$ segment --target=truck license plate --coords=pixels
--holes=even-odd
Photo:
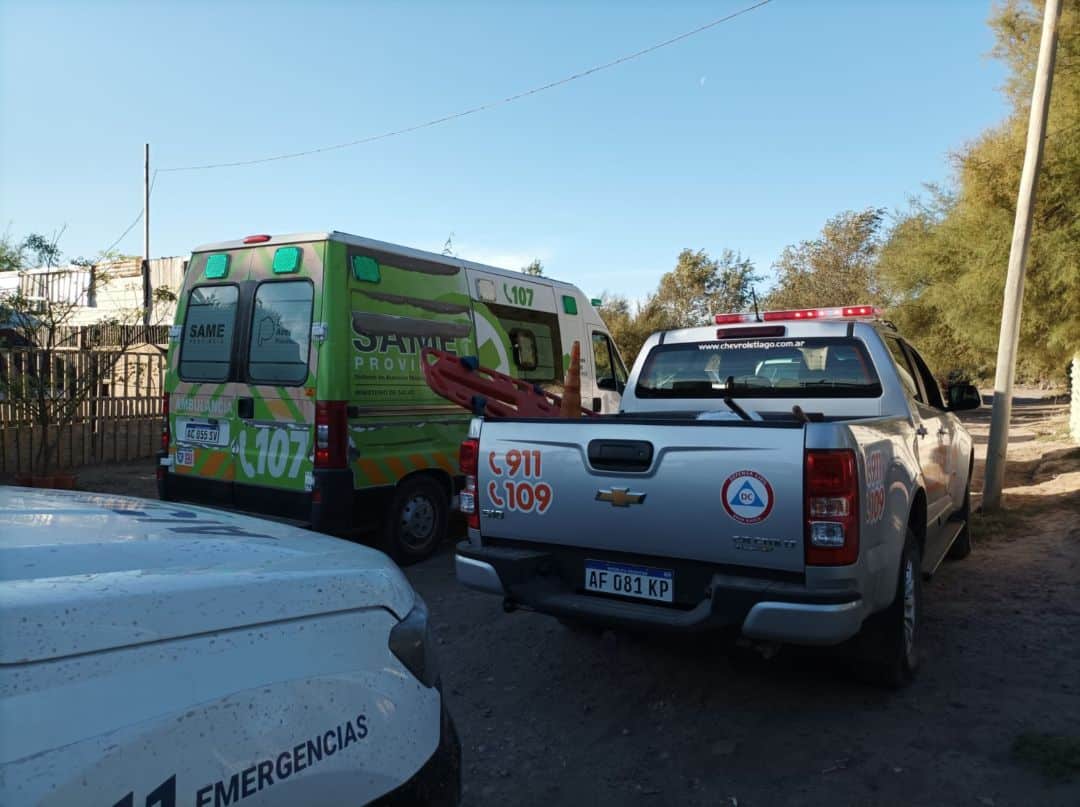
[[[220,432],[218,426],[206,424],[197,424],[189,423],[186,425],[185,436],[186,440],[193,442],[212,444],[217,444],[219,439]]]
[[[673,584],[674,574],[672,570],[618,563],[613,563],[589,559],[585,564],[585,586],[586,590],[665,602],[673,602]]]

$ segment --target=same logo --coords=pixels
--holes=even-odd
[[[733,519],[743,524],[754,524],[764,521],[769,515],[773,507],[774,497],[771,485],[763,475],[751,470],[740,470],[730,475],[724,482],[721,493],[722,502],[725,510]]]

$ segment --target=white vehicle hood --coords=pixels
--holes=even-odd
[[[386,608],[402,619],[414,605],[415,594],[391,559],[376,550],[291,526],[202,507],[99,494],[0,487],[0,665],[52,659],[230,629],[367,608]]]

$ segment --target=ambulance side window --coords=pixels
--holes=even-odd
[[[533,371],[537,369],[538,363],[537,343],[534,334],[529,330],[521,328],[514,328],[509,332],[513,353],[514,363],[519,370],[526,371]]]
[[[180,344],[179,377],[184,381],[221,382],[229,378],[231,371],[234,336],[239,292],[237,286],[229,284],[196,286],[190,290]]]
[[[488,308],[498,321],[509,341],[511,370],[520,378],[536,382],[562,383],[563,379],[562,343],[556,314],[488,303]]]
[[[294,281],[273,281],[260,284],[255,292],[251,323],[247,371],[250,382],[286,385],[300,385],[307,379],[313,297],[313,286],[309,280]]]

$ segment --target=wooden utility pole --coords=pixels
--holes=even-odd
[[[142,267],[143,292],[144,326],[149,327],[151,319],[152,297],[150,271],[150,230],[149,215],[150,181],[149,143],[144,145],[144,206],[143,215],[144,243]],[[149,342],[149,334],[146,338]]]
[[[1027,257],[1038,176],[1042,160],[1045,129],[1048,114],[1057,39],[1057,26],[1060,15],[1060,0],[1046,0],[1024,161],[1020,184],[1005,290],[998,350],[992,416],[988,447],[983,503],[984,511],[999,508],[1003,487],[1016,360]]]

